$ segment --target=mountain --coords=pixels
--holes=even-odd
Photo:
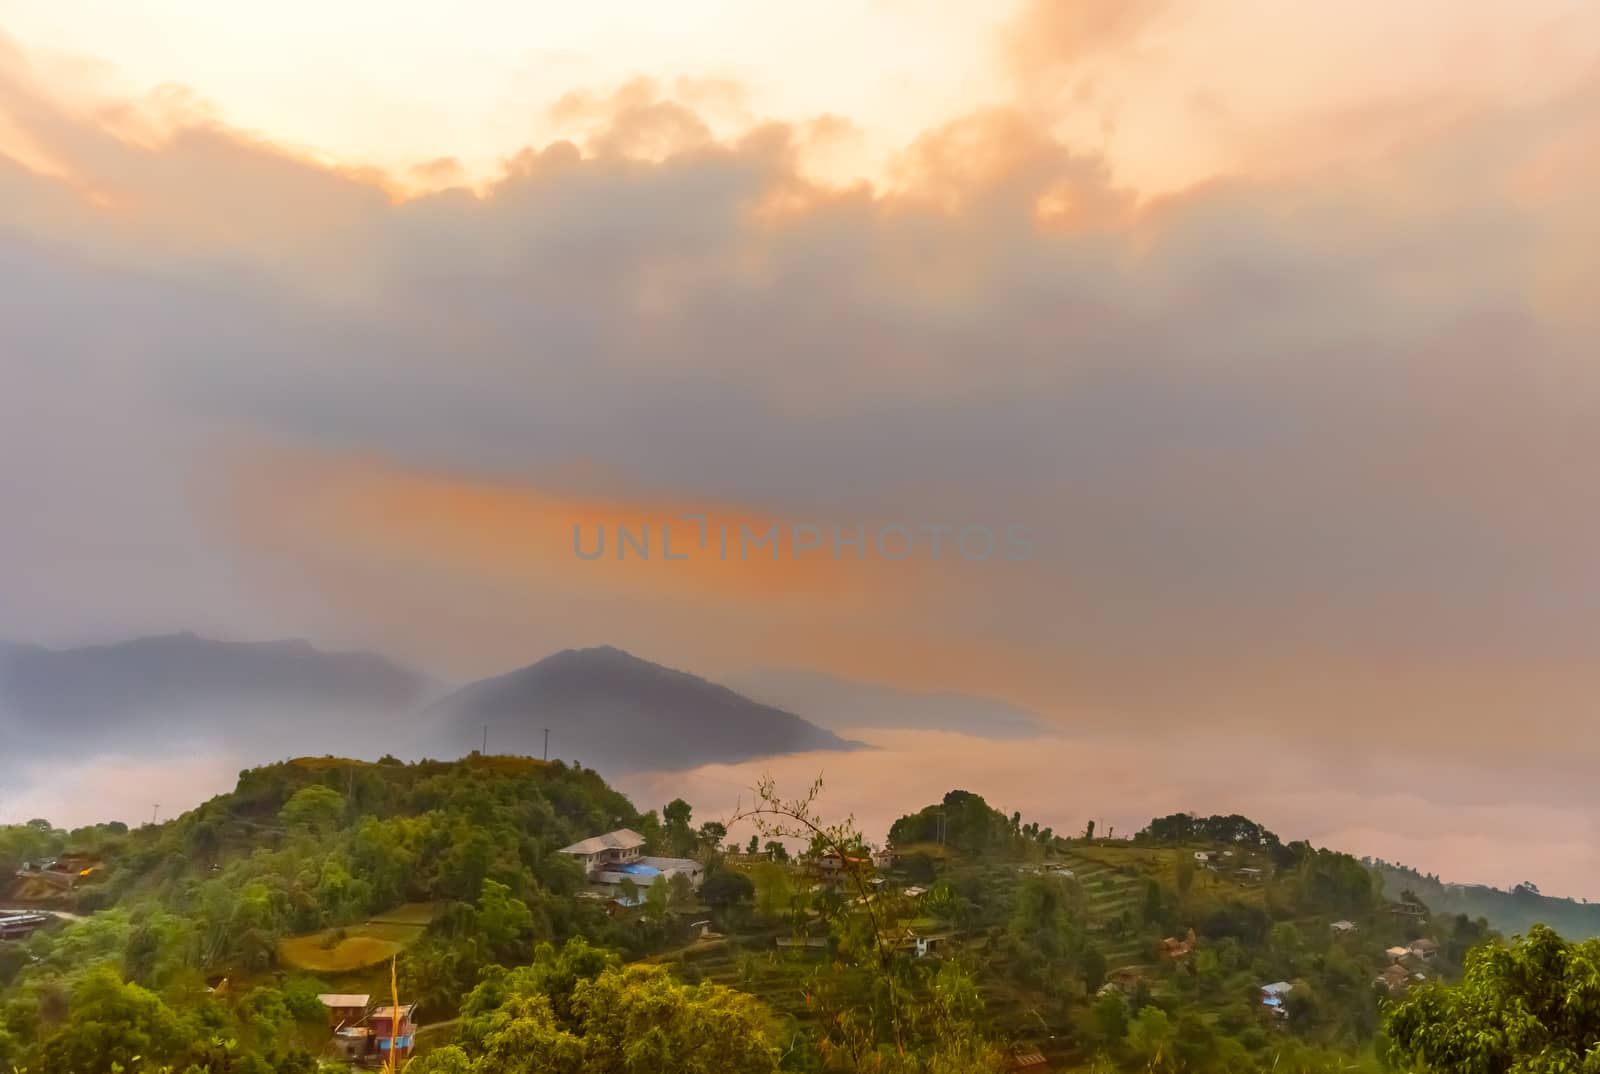
[[[0,645],[0,723],[35,757],[94,751],[143,754],[176,748],[219,747],[255,755],[292,737],[297,746],[334,750],[364,741],[399,717],[409,717],[440,691],[428,677],[366,652],[324,652],[301,640],[248,643],[223,642],[188,633],[143,638],[115,644],[59,650],[14,644]]]
[[[1563,937],[1573,940],[1585,940],[1600,935],[1600,904],[1541,894],[1535,884],[1524,883],[1509,891],[1481,884],[1450,883],[1408,867],[1370,858],[1367,862],[1382,878],[1386,894],[1394,898],[1409,894],[1420,900],[1435,914],[1464,914],[1470,919],[1485,918],[1496,929],[1507,934],[1526,934],[1534,924],[1544,924],[1556,929]]]
[[[822,673],[792,669],[761,669],[738,674],[725,680],[730,687],[746,695],[796,713],[825,728],[840,730],[855,728],[887,728],[949,731],[995,739],[1026,738],[1049,732],[1050,726],[1035,713],[993,698],[949,692],[918,692],[833,677]]]
[[[577,761],[605,772],[679,768],[811,750],[847,750],[861,747],[782,709],[750,700],[732,690],[687,673],[663,667],[612,647],[566,650],[520,670],[467,685],[435,703],[430,712],[438,727],[437,750],[446,755],[458,755],[478,746],[486,726],[491,752],[543,755],[545,728],[550,730],[550,756]]]

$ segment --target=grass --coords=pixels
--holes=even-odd
[[[325,933],[317,933],[286,939],[279,944],[279,959],[285,964],[302,971],[326,974],[351,972],[387,960],[405,947],[403,942],[360,934],[366,927],[358,926],[346,931],[352,933],[331,947],[325,946]]]
[[[386,924],[425,927],[433,922],[437,909],[437,904],[428,902],[404,904],[394,909],[373,917],[368,924]]]
[[[324,930],[280,941],[278,952],[280,962],[296,970],[326,975],[351,973],[386,961],[420,938],[433,918],[436,907],[429,903],[414,903],[401,906],[364,924]]]

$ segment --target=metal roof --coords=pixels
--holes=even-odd
[[[369,994],[319,994],[317,998],[326,1006],[336,1008],[366,1007],[371,999]]]
[[[628,850],[643,846],[646,841],[642,835],[630,829],[621,829],[602,835],[591,837],[561,849],[560,853],[579,855],[591,855],[601,853],[607,850]]]

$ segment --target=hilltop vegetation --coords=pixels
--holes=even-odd
[[[765,787],[734,848],[722,822],[695,823],[685,801],[643,814],[591,771],[563,764],[476,755],[457,762],[361,762],[315,757],[242,772],[236,789],[164,825],[56,831],[43,821],[0,830],[0,855],[10,862],[75,852],[100,864],[53,902],[86,917],[0,948],[0,1068],[59,1074],[307,1074],[325,1063],[329,1030],[318,992],[388,994],[388,958],[398,955],[399,989],[425,1023],[409,1074],[557,1074],[874,1071],[878,1074],[1000,1074],[1017,1054],[1040,1054],[1056,1068],[1171,1073],[1380,1070],[1385,1057],[1421,1048],[1418,1026],[1449,1020],[1468,1001],[1435,986],[1477,965],[1479,993],[1497,938],[1483,920],[1433,912],[1413,893],[1397,906],[1384,896],[1380,875],[1348,855],[1281,839],[1244,817],[1160,817],[1131,839],[1066,838],[958,789],[892,825],[893,854],[872,862],[862,833],[818,818],[815,796],[786,803]],[[704,885],[659,879],[606,906],[561,846],[620,827],[639,831],[649,853],[699,859]],[[1385,1035],[1385,1008],[1410,993],[1403,1006],[1398,1035]]]
[[[1380,876],[1387,892],[1396,898],[1405,892],[1413,892],[1436,911],[1484,918],[1505,934],[1528,934],[1535,925],[1544,924],[1573,941],[1600,937],[1600,905],[1541,894],[1536,884],[1527,881],[1508,891],[1486,886],[1445,883],[1436,876],[1425,875],[1414,869],[1381,861],[1371,861],[1371,865]]]

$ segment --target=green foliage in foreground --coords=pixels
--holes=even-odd
[[[674,980],[662,966],[620,966],[614,957],[575,939],[559,952],[545,945],[530,965],[511,970],[493,967],[464,1003],[461,1042],[419,1059],[408,1068],[408,1074],[733,1074],[762,1074],[778,1069],[778,1050],[765,1008],[752,997],[708,982],[693,987]]]
[[[1436,985],[1419,989],[1393,1010],[1388,1021],[1391,1060],[1399,1067],[1423,1066],[1439,1074],[1587,1074],[1600,1069],[1600,939],[1570,944],[1546,927],[1536,925],[1526,938],[1511,946],[1492,944],[1475,949],[1468,956],[1465,978],[1458,986]]]

